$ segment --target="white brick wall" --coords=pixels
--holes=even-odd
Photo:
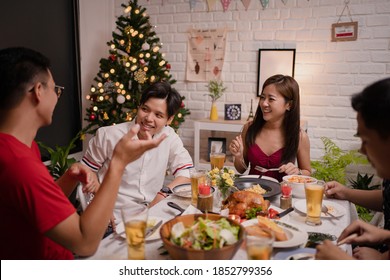
[[[351,0],[349,6],[354,21],[358,21],[358,40],[350,42],[331,42],[331,24],[336,23],[344,7],[344,0],[289,0],[285,6],[280,0],[270,0],[268,8],[263,9],[259,1],[253,0],[246,12],[240,0],[233,0],[225,13],[219,0],[213,11],[209,12],[205,0],[198,1],[195,8],[191,12],[188,0],[138,0],[139,4],[146,8],[158,36],[163,44],[162,50],[172,67],[171,72],[177,81],[176,87],[186,98],[186,105],[192,113],[182,127],[180,134],[188,150],[193,154],[193,119],[208,117],[210,105],[209,97],[202,95],[206,92],[205,83],[185,82],[185,75],[187,44],[187,33],[190,28],[229,28],[225,60],[222,78],[228,90],[218,103],[221,118],[223,114],[224,103],[242,103],[243,118],[247,118],[250,108],[250,100],[254,99],[254,106],[258,101],[256,94],[257,86],[258,48],[296,48],[295,78],[301,86],[302,118],[308,120],[308,131],[311,141],[311,154],[313,159],[320,157],[323,149],[320,137],[325,136],[332,138],[339,146],[346,149],[357,148],[360,143],[354,136],[356,128],[355,114],[350,107],[350,98],[352,94],[361,90],[367,85],[379,79],[390,75],[390,0]],[[122,12],[121,4],[127,0],[105,0],[112,3],[116,16]],[[88,69],[91,81],[99,69]],[[96,62],[108,53],[96,53]],[[346,10],[341,22],[349,21]],[[80,0],[95,5],[93,0]],[[101,45],[105,46],[105,41],[101,41]],[[111,25],[115,25],[114,18]],[[110,24],[103,21],[103,25]],[[110,38],[111,32],[106,37]]]

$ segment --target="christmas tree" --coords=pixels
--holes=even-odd
[[[136,115],[141,95],[143,91],[153,83],[159,81],[166,81],[172,84],[176,82],[170,74],[170,65],[164,58],[164,54],[160,53],[162,44],[153,29],[153,27],[149,22],[149,17],[146,13],[146,9],[138,5],[136,0],[131,0],[126,4],[121,5],[124,9],[123,15],[116,20],[117,30],[112,33],[113,39],[106,44],[110,47],[108,58],[102,58],[100,61],[100,70],[94,80],[97,83],[91,86],[91,93],[86,98],[91,101],[91,105],[87,110],[87,116],[85,120],[89,121],[89,125],[83,130],[93,134],[99,127],[111,125],[133,120]],[[175,115],[171,125],[176,131],[184,121],[184,117],[190,113],[183,103],[184,98],[182,95],[182,105],[178,113]]]

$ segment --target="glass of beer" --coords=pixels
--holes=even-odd
[[[321,218],[320,220],[322,203],[324,192],[325,182],[320,180],[314,183],[304,183],[306,197],[306,201],[307,213],[306,220],[305,222],[310,225],[321,225]]]
[[[199,189],[199,185],[205,185],[207,181],[206,179],[207,171],[205,170],[198,170],[194,168],[192,168],[191,170],[190,168],[191,188],[191,204],[195,207],[197,207],[198,197]]]
[[[210,153],[210,159],[211,169],[218,168],[220,171],[224,166],[226,154],[224,153]]]
[[[132,204],[129,204],[121,208],[121,212],[123,221],[125,228],[126,237],[128,248],[128,260],[145,260],[145,233],[147,225],[148,213],[148,207],[144,205],[133,202]]]
[[[270,260],[272,255],[273,247],[274,239],[275,241],[274,235],[271,231],[264,229],[262,233],[255,236],[251,235],[247,235],[246,238],[246,246],[247,256],[249,260]]]

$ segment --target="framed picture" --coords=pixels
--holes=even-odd
[[[281,74],[290,76],[294,78],[295,58],[296,49],[259,49],[258,68],[258,75],[257,96],[261,95],[263,85],[266,79],[276,74]]]
[[[332,36],[331,40],[332,42],[339,41],[353,41],[357,40],[358,24],[357,22],[346,22],[344,23],[338,23],[332,24]]]
[[[210,160],[210,154],[211,152],[222,153],[226,153],[226,138],[219,138],[209,137],[208,140],[208,153],[207,158],[209,162]]]
[[[225,115],[224,119],[227,120],[241,120],[241,104],[225,104]]]

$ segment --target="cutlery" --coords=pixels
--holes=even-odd
[[[286,215],[293,211],[294,211],[294,207],[291,207],[275,215],[278,217],[281,218]]]
[[[288,260],[314,260],[315,258],[314,254],[308,253],[300,253],[289,257]]]
[[[180,214],[178,215],[180,215],[186,210],[184,209],[177,204],[173,202],[167,202],[167,205],[170,206],[170,207],[180,211]]]
[[[263,167],[259,166],[255,166],[254,169],[260,172],[264,173],[270,171],[279,171],[279,168],[275,168],[267,169]]]
[[[338,246],[342,245],[348,242],[352,239],[358,236],[358,234],[356,233],[354,233],[350,235],[338,242],[337,245]]]
[[[326,215],[330,215],[332,217],[337,218],[336,216],[329,212],[329,211],[328,207],[324,204],[323,204],[321,209],[321,213],[322,212]]]
[[[161,226],[162,222],[162,220],[161,220],[152,227],[147,229],[146,231],[145,238],[149,237],[150,236]]]

